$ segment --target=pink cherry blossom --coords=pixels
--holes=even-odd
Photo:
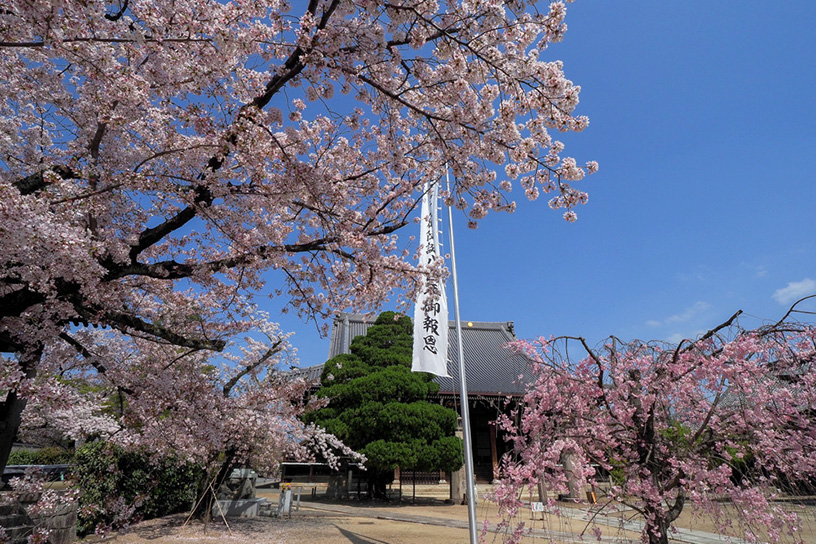
[[[812,365],[816,352],[816,328],[789,321],[753,330],[740,329],[737,315],[696,340],[685,340],[678,345],[621,341],[615,337],[593,350],[579,337],[514,342],[510,349],[526,354],[535,364],[536,380],[529,387],[519,413],[502,417],[499,424],[508,432],[515,452],[502,463],[502,479],[494,494],[508,524],[518,515],[520,493],[541,483],[556,494],[566,492],[568,483],[582,482],[598,490],[600,506],[608,508],[623,504],[639,514],[645,522],[642,539],[652,544],[665,544],[674,521],[686,505],[699,514],[711,515],[723,530],[737,528],[748,541],[789,539],[801,543],[797,531],[801,520],[772,501],[783,487],[795,495],[797,483],[808,482],[816,475],[816,374]],[[581,361],[570,358],[580,350],[587,354]],[[601,473],[611,475],[607,483],[599,484]],[[735,519],[732,508],[745,514]],[[564,455],[570,455],[569,470]]]
[[[395,2],[355,0],[221,2],[213,0],[131,0],[120,2],[39,2],[7,0],[0,11],[0,325],[1,384],[9,393],[3,404],[9,418],[0,437],[0,463],[5,457],[26,398],[72,437],[97,432],[123,442],[152,440],[192,456],[238,439],[279,448],[276,460],[304,434],[324,445],[319,430],[289,428],[298,408],[287,407],[304,385],[277,379],[267,365],[251,366],[263,348],[242,337],[266,333],[250,302],[257,295],[306,319],[325,318],[338,309],[366,311],[391,298],[403,309],[415,296],[422,275],[442,274],[441,263],[415,264],[418,247],[398,237],[415,212],[424,184],[450,169],[456,184],[446,199],[465,211],[473,228],[492,212],[513,212],[512,186],[496,172],[525,176],[521,184],[528,198],[554,192],[569,221],[586,196],[573,186],[596,167],[579,167],[548,131],[583,131],[588,121],[576,113],[580,91],[546,48],[564,37],[566,8],[563,2]],[[104,395],[114,391],[129,396],[129,411],[115,418],[99,409]],[[59,373],[100,383],[99,395],[80,395],[55,378]],[[256,393],[217,394],[231,380],[229,372],[242,372]],[[248,436],[249,422],[277,426],[268,434]]]

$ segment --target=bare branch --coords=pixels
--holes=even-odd
[[[205,338],[198,338],[188,337],[156,324],[147,322],[134,315],[111,311],[101,311],[95,308],[76,308],[82,318],[90,322],[100,322],[108,325],[126,334],[133,330],[148,334],[153,337],[162,339],[174,345],[202,350],[221,351],[227,343],[222,340],[212,340]],[[93,319],[95,313],[101,313],[102,319]]]
[[[239,381],[269,360],[272,356],[281,351],[284,340],[281,338],[276,341],[256,362],[244,368],[224,385],[223,390],[224,397],[228,397],[232,389]]]
[[[76,177],[75,172],[69,167],[59,165],[55,165],[47,169],[33,174],[12,183],[22,195],[30,195],[45,188],[47,184],[45,178],[45,173],[49,171],[56,173],[61,179],[71,179]]]
[[[684,353],[694,348],[698,343],[709,339],[722,330],[731,326],[734,322],[744,311],[739,310],[732,315],[729,319],[706,332],[705,334],[698,339],[692,342],[686,347],[680,353]]]
[[[124,0],[121,6],[119,11],[115,14],[111,15],[112,14],[105,13],[104,18],[110,21],[116,21],[120,19],[127,9],[129,0]]]
[[[789,309],[786,313],[772,328],[777,328],[783,324],[790,316],[793,312],[797,312],[800,310],[796,310],[797,305],[807,300],[815,298],[816,294],[814,294],[802,298],[793,303]],[[805,313],[811,313],[809,312],[802,312]]]
[[[109,272],[105,277],[107,281],[128,276],[142,276],[160,279],[176,279],[192,277],[197,274],[215,272],[248,264],[255,258],[266,259],[274,255],[284,253],[299,253],[321,251],[329,251],[349,260],[354,260],[355,256],[338,248],[329,249],[330,245],[336,243],[338,239],[333,237],[326,237],[298,244],[285,244],[281,246],[265,246],[258,248],[253,252],[223,259],[194,264],[181,263],[174,261],[164,261],[148,264],[136,262],[125,265],[120,265],[111,261],[104,263]],[[405,226],[407,222],[403,221],[392,225],[388,225],[366,234],[373,237],[387,235]]]
[[[65,332],[59,334],[59,337],[74,348],[99,374],[106,375],[107,369],[101,362],[100,364],[98,357],[89,350],[77,340]],[[132,395],[135,394],[135,391],[127,387],[116,385],[117,390],[124,393]]]
[[[212,193],[205,186],[200,186],[195,189],[194,204],[185,208],[172,217],[155,227],[149,228],[143,231],[139,237],[139,242],[131,247],[130,256],[131,260],[135,262],[138,255],[146,249],[157,243],[169,234],[180,228],[196,216],[196,207],[202,205],[208,205],[212,203],[213,197]]]

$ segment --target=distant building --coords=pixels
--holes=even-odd
[[[500,414],[509,411],[507,401],[514,405],[523,396],[526,385],[534,380],[529,360],[504,348],[507,343],[516,339],[512,322],[472,322],[462,321],[462,337],[469,401],[474,464],[474,470],[478,481],[491,481],[502,455],[510,449],[494,422]],[[341,313],[336,316],[333,323],[327,360],[344,353],[349,353],[350,342],[357,336],[365,335],[369,327],[374,323],[376,316],[365,316],[357,314]],[[448,367],[451,378],[434,377],[434,381],[440,385],[439,394],[427,400],[437,402],[459,411],[459,378],[457,352],[458,347],[454,321],[449,321]],[[319,387],[323,364],[302,369],[297,373]],[[426,480],[439,480],[435,475],[423,475]]]

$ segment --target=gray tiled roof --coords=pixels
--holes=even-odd
[[[377,314],[362,315],[358,314],[343,313],[339,313],[334,319],[332,326],[329,349],[326,361],[337,355],[344,353],[349,353],[349,346],[354,337],[366,335],[369,327],[377,320]]]
[[[323,366],[322,364],[309,367],[297,368],[288,371],[287,374],[289,379],[302,379],[311,384],[319,383],[321,377]]]
[[[462,321],[463,347],[468,390],[469,394],[477,394],[491,396],[522,395],[524,391],[524,384],[531,382],[533,378],[529,362],[526,358],[512,353],[504,347],[509,342],[516,339],[512,322],[470,322]],[[366,316],[355,314],[342,313],[334,318],[327,360],[341,353],[348,353],[348,347],[354,337],[364,335],[376,319],[376,315]],[[440,384],[440,394],[451,394],[458,393],[459,385],[457,351],[457,337],[455,329],[455,321],[449,321],[448,368],[452,378],[435,377],[434,381]],[[322,364],[305,370],[314,369],[314,376],[319,379]]]

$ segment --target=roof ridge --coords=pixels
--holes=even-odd
[[[503,328],[510,331],[513,335],[514,321],[472,321],[462,320],[463,330],[467,328],[484,329],[499,330]],[[373,323],[379,314],[363,314],[344,312],[338,312],[334,317],[334,321],[341,321],[348,320],[349,322],[366,323]],[[455,327],[455,320],[449,319],[448,323],[451,328]]]
[[[519,383],[519,375],[524,376],[523,381],[528,382],[532,381],[532,371],[526,358],[520,354],[505,349],[506,344],[516,339],[513,321],[462,321],[462,340],[466,364],[468,371],[468,389],[472,394],[491,395],[522,395],[525,388],[523,383]],[[366,333],[376,320],[376,314],[360,314],[340,312],[334,318],[327,360],[340,353],[347,353],[352,338]],[[457,390],[455,379],[437,376],[433,378],[440,386],[440,391],[445,393]],[[453,351],[458,340],[455,333],[449,336],[448,356],[455,358]],[[456,322],[449,319],[448,324],[451,331],[455,331]]]

